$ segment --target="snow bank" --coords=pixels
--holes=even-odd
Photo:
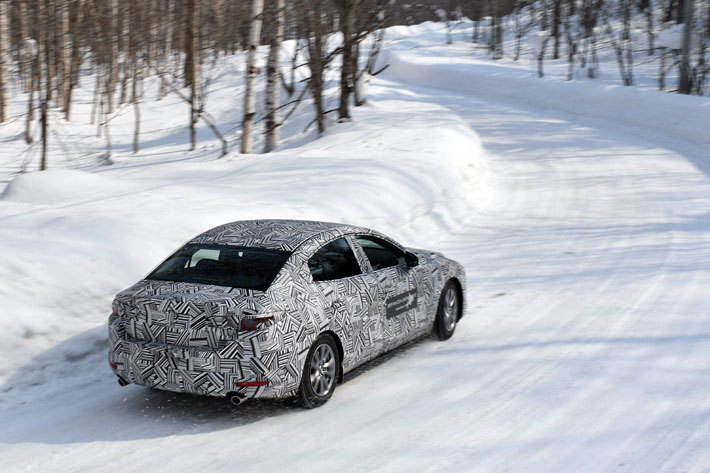
[[[113,194],[122,190],[122,186],[111,179],[98,174],[73,170],[61,169],[51,169],[43,172],[33,172],[20,175],[11,182],[0,195],[0,199],[7,201],[34,203],[49,203],[81,196],[87,197],[99,195]]]
[[[71,345],[61,342],[83,333],[76,344],[97,348],[97,332],[90,330],[105,323],[113,294],[139,279],[177,247],[196,234],[228,221],[256,218],[300,218],[344,222],[376,228],[412,246],[431,247],[437,235],[466,216],[472,205],[481,205],[487,194],[484,178],[487,171],[479,138],[466,124],[444,107],[392,98],[354,110],[354,122],[333,125],[321,139],[267,155],[239,155],[223,159],[184,159],[162,164],[131,162],[101,168],[95,173],[61,170],[23,174],[10,183],[0,199],[0,240],[5,250],[0,272],[0,326],[3,330],[3,352],[0,358],[0,384],[20,368],[23,384],[42,384],[75,356]],[[63,348],[53,350],[51,359],[35,364],[33,356],[58,344]],[[162,150],[158,145],[152,151],[159,155]]]

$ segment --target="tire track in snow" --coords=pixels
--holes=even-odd
[[[593,328],[598,333],[601,328],[605,337],[610,339],[632,335],[639,315],[667,297],[662,284],[669,278],[669,268],[673,263],[688,264],[687,256],[683,254],[684,250],[683,242],[679,243],[676,237],[682,224],[669,213],[659,209],[655,215],[645,215],[639,220],[647,222],[661,222],[669,226],[669,230],[656,234],[654,244],[660,248],[654,252],[647,253],[645,257],[652,257],[653,261],[647,261],[646,265],[653,268],[652,273],[643,278],[645,285],[640,290],[631,288],[628,293],[621,295],[628,298],[624,303],[624,309],[620,316],[611,323],[604,324],[599,328],[598,318],[618,303],[619,292],[614,290],[620,285],[624,287],[625,279],[629,276],[628,271],[638,265],[638,256],[627,250],[639,239],[633,230],[611,233],[604,239],[597,243],[597,248],[621,248],[615,251],[610,251],[606,254],[608,262],[605,266],[616,268],[610,274],[600,280],[596,287],[585,289],[603,302],[594,304],[596,318],[588,316],[581,323],[570,318],[561,324],[559,330],[525,343],[531,346],[517,354],[516,360],[523,359],[536,351],[532,344],[550,337],[550,335],[562,335],[569,337],[570,333],[583,335]],[[607,374],[615,369],[615,354],[607,353],[605,357],[596,361],[593,374],[585,385],[577,390],[579,395],[569,400],[564,405],[553,408],[552,413],[556,418],[554,422],[550,422],[550,430],[556,430],[562,433],[571,431],[572,424],[593,425],[595,420],[599,421],[599,410],[587,416],[585,412],[595,400],[609,398],[610,381]],[[531,382],[535,383],[554,373],[565,364],[565,357],[570,356],[571,347],[557,354],[559,360],[555,363],[541,362],[532,368],[537,368],[537,376],[532,376],[526,373],[521,377],[519,368],[515,362],[504,363],[501,368],[491,371],[481,380],[482,390],[486,389],[491,390],[489,383],[495,378],[498,392],[506,392],[515,387],[515,382],[523,386]],[[579,465],[580,448],[588,447],[589,438],[565,448],[568,452],[567,456],[560,456],[564,451],[557,450],[555,459],[550,458],[548,449],[541,449],[539,444],[535,443],[528,448],[524,446],[514,454],[526,457],[532,461],[536,460],[540,468],[548,468],[552,465]],[[639,187],[635,193],[628,197],[643,203],[644,192],[643,185],[638,186],[632,173],[638,174],[637,179],[643,181],[648,171],[645,165],[652,164],[650,173],[656,173],[656,177],[663,177],[664,166],[657,163],[648,163],[641,159],[634,162],[625,156],[629,170],[632,174],[627,185]],[[649,429],[645,428],[668,414],[665,410],[660,410],[651,414],[637,431],[640,443],[649,444]],[[512,333],[518,334],[537,324],[549,314],[556,311],[556,307],[564,303],[554,303],[553,307],[541,312],[529,309],[529,312],[537,312],[538,316],[534,315],[522,326]],[[695,169],[673,153],[660,150],[671,163],[668,167],[670,172],[679,167],[685,167],[684,172],[693,178]],[[477,417],[474,421],[481,421],[511,409],[513,402],[504,402],[494,407],[485,409],[483,414]],[[548,239],[559,239],[563,247],[571,247],[576,242],[584,239],[570,231],[571,235],[542,235]],[[516,264],[516,259],[510,255],[507,268],[504,260],[502,268],[494,272],[491,278],[494,282],[513,270],[512,266]],[[498,458],[483,464],[495,471],[503,471],[510,460]],[[554,287],[554,294],[560,297],[566,297],[565,292],[576,284],[573,272],[569,283]],[[593,471],[600,467],[600,460],[590,455],[583,464],[582,471]],[[472,283],[469,288],[469,296],[472,300],[479,294],[483,294],[490,283],[482,283],[477,286]],[[530,307],[548,304],[550,298],[534,295],[525,302]],[[677,440],[670,445],[665,445],[662,439],[652,449],[664,446],[663,452],[667,454],[683,444],[683,440]],[[515,209],[522,199],[508,196],[509,203],[499,206],[504,210]],[[498,337],[497,346],[504,346],[516,341],[519,336],[513,335],[506,337]],[[707,202],[707,179],[703,177],[690,184],[704,189],[705,202]],[[692,283],[698,280],[707,280],[707,275],[697,271],[690,281],[690,287],[703,287]],[[495,235],[487,239],[493,250],[504,238]],[[470,310],[468,324],[473,316],[485,317],[488,311],[484,309],[479,311]],[[622,457],[639,446],[631,444],[626,450],[617,449],[618,455]],[[679,192],[683,188],[673,181],[673,172],[668,180],[669,186]],[[476,240],[475,231],[483,225],[479,214],[475,222],[475,229],[470,238]],[[623,189],[605,189],[602,194],[621,195]],[[523,204],[519,209],[519,215],[528,215],[531,209],[528,202],[528,208]],[[477,257],[467,260],[468,269],[476,268]],[[663,327],[651,334],[660,337],[669,333]],[[615,458],[603,463],[607,467],[615,467],[619,465]],[[707,425],[707,413],[705,417],[699,416],[698,425]],[[652,188],[647,190],[651,195],[655,192],[664,192],[663,188]],[[473,126],[483,137],[485,146],[487,135],[481,132],[481,127]],[[676,431],[684,421],[679,421],[669,427]],[[528,415],[531,421],[523,430],[530,428],[530,424],[536,419],[536,415]],[[427,92],[420,87],[418,97],[427,96]],[[610,145],[619,140],[617,135],[608,140]],[[513,400],[523,394],[522,389],[513,394]],[[555,212],[555,205],[550,205],[542,208]],[[583,205],[586,196],[582,196],[576,204]],[[432,100],[437,100],[437,92],[430,92]],[[599,265],[599,260],[587,265],[591,268]],[[688,434],[685,438],[698,432],[688,428]],[[660,467],[662,463],[651,462],[654,468]],[[471,341],[479,341],[483,337],[479,334]],[[454,247],[458,242],[454,240],[447,243]],[[577,265],[576,270],[584,269],[585,265]],[[635,401],[626,400],[627,408]],[[476,254],[485,253],[478,246]],[[492,221],[488,225],[495,227],[497,222]],[[545,418],[549,421],[550,412],[546,412]],[[647,351],[655,351],[656,347],[651,346]],[[710,224],[703,227],[706,234]],[[609,217],[614,215],[614,211],[607,212]],[[448,104],[452,109],[456,110],[456,105]],[[535,459],[535,452],[543,451]],[[637,216],[632,213],[628,215],[632,219]],[[549,176],[537,176],[549,180]],[[535,245],[534,239],[528,244]],[[607,423],[612,426],[614,419]],[[565,424],[565,419],[573,420]],[[621,162],[625,158],[616,158]],[[571,294],[576,298],[580,294]],[[684,393],[679,393],[682,400]],[[618,411],[615,416],[622,416]],[[533,154],[528,158],[536,158]],[[516,159],[508,159],[510,163]],[[705,221],[708,213],[704,213]],[[702,465],[699,461],[695,466]],[[597,352],[604,350],[600,347]],[[468,330],[466,336],[471,335]],[[540,263],[545,263],[541,258]],[[520,423],[515,423],[518,428]],[[592,173],[587,177],[593,177]],[[608,210],[614,210],[611,206]],[[623,211],[620,216],[624,216]]]

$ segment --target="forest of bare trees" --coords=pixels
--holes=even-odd
[[[539,76],[544,77],[544,59],[566,59],[568,66],[567,78],[572,80],[574,69],[583,69],[589,78],[597,78],[599,71],[598,55],[601,48],[611,49],[614,53],[622,83],[628,86],[635,85],[634,62],[639,55],[657,56],[659,64],[658,83],[661,90],[665,88],[665,77],[671,69],[677,68],[679,78],[674,91],[685,94],[705,95],[709,91],[707,78],[710,73],[710,2],[706,0],[510,0],[467,1],[449,1],[445,15],[448,21],[464,17],[474,21],[472,42],[485,42],[492,59],[500,59],[505,54],[517,61],[521,56],[522,40],[533,31],[532,45]],[[657,40],[658,31],[671,28],[682,40],[664,38],[665,42]],[[507,29],[508,36],[515,38],[513,50],[503,51],[503,29]],[[646,36],[645,45],[631,40],[641,33]],[[673,24],[683,28],[672,28]]]
[[[664,74],[672,67],[679,68],[677,92],[702,95],[707,92],[706,78],[710,69],[710,4],[709,0],[449,0],[408,2],[393,0],[0,0],[0,122],[5,122],[11,115],[23,117],[27,144],[39,137],[42,141],[42,169],[47,166],[48,109],[61,114],[65,120],[71,120],[75,88],[93,89],[91,121],[106,143],[106,161],[111,159],[111,121],[120,110],[132,109],[135,122],[133,150],[140,149],[141,100],[158,100],[172,93],[185,103],[185,120],[191,149],[196,148],[196,125],[203,122],[222,143],[222,155],[230,153],[230,145],[206,106],[211,84],[209,69],[221,57],[244,51],[244,96],[234,100],[244,105],[238,138],[241,153],[253,153],[256,125],[263,121],[263,152],[270,152],[280,144],[280,129],[298,103],[309,96],[313,104],[313,123],[319,132],[325,131],[329,114],[341,122],[351,119],[351,107],[361,105],[366,101],[365,83],[388,66],[377,61],[386,26],[432,20],[445,21],[448,43],[458,24],[467,22],[473,43],[485,45],[492,58],[521,58],[524,39],[534,33],[533,52],[539,75],[544,76],[544,60],[563,58],[569,62],[569,79],[574,69],[582,67],[591,79],[597,74],[599,45],[613,48],[623,84],[634,85],[634,59],[642,45],[631,41],[632,29],[644,28],[648,37],[643,54],[660,56],[659,88],[665,88]],[[668,48],[654,38],[659,24],[684,24],[682,47]],[[339,106],[328,110],[325,99],[328,71],[338,73]],[[159,77],[161,87],[156,97],[146,97],[141,83],[148,77]],[[27,97],[21,110],[9,110],[10,89]],[[269,46],[265,70],[258,68],[256,57],[257,46]],[[283,40],[295,40],[294,57],[284,57]],[[262,84],[265,89],[264,104],[256,103],[256,89]],[[368,49],[360,48],[367,39]]]

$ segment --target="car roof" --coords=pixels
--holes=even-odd
[[[188,243],[200,243],[223,244],[250,247],[256,247],[292,251],[305,242],[315,237],[321,237],[322,241],[330,240],[349,233],[373,233],[371,230],[361,227],[338,223],[302,220],[261,219],[255,220],[238,221],[221,225],[205,232],[192,239]]]

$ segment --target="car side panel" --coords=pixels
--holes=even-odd
[[[379,283],[386,282],[387,276],[370,273],[332,283],[328,289],[316,290],[307,265],[307,258],[325,243],[344,235],[334,232],[308,241],[292,254],[267,292],[261,296],[259,306],[250,307],[252,315],[274,316],[274,322],[255,332],[240,332],[236,341],[219,350],[212,350],[128,341],[120,319],[109,320],[109,361],[118,365],[114,372],[129,381],[162,389],[212,395],[223,395],[230,391],[238,391],[250,397],[283,397],[293,394],[298,388],[309,348],[321,332],[328,330],[334,332],[340,339],[344,351],[343,368],[346,372],[387,350],[429,331],[435,315],[439,296],[445,282],[453,276],[459,280],[465,293],[465,275],[461,265],[438,254],[419,250],[412,250],[421,260],[417,267],[402,270],[407,271],[406,285],[392,284],[393,291],[416,289],[416,306],[405,317],[387,321],[387,305],[395,294],[382,289]],[[263,380],[270,382],[267,386],[236,387],[236,381]],[[130,289],[116,297],[119,301],[128,296]],[[371,233],[376,236],[392,241],[375,231]],[[228,324],[231,319],[226,317],[219,325]],[[241,305],[247,301],[241,296]]]
[[[439,253],[409,248],[406,250],[415,254],[419,259],[419,265],[415,267],[414,275],[417,280],[417,284],[420,289],[417,309],[421,318],[426,321],[430,330],[434,321],[438,307],[439,298],[446,282],[452,279],[456,279],[462,288],[462,317],[466,312],[466,278],[465,271],[462,265],[455,261],[447,258]]]

